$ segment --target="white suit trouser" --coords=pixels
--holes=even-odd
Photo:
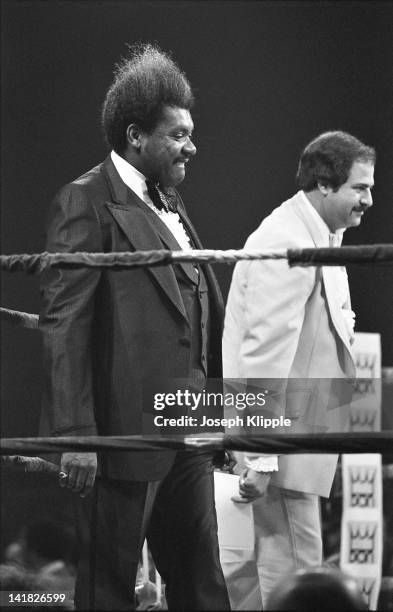
[[[322,565],[322,542],[319,501],[319,496],[270,486],[265,496],[253,503],[255,534],[255,551],[253,560],[222,564],[226,580],[233,610],[267,609],[269,595],[284,575],[293,570]]]

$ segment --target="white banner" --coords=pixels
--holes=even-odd
[[[356,578],[370,610],[376,610],[382,575],[383,520],[382,507],[382,479],[381,456],[377,454],[342,455],[343,501],[343,513],[341,527],[341,539],[340,566],[342,571]],[[357,383],[350,411],[350,431],[379,431],[381,423],[381,351],[379,334],[357,333],[354,347],[357,369]]]

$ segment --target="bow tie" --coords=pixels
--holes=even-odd
[[[147,178],[146,183],[148,194],[154,205],[157,209],[162,210],[176,212],[177,208],[175,198],[171,197],[170,194],[165,193],[159,189],[157,185],[153,182],[148,179]]]

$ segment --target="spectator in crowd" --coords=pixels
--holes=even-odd
[[[296,610],[306,612],[330,612],[364,610],[368,609],[364,599],[359,590],[355,579],[332,569],[321,567],[307,570],[299,570],[294,573],[283,578],[271,593],[267,609],[276,611],[281,610]]]

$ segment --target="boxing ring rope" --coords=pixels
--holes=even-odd
[[[210,451],[229,450],[252,452],[281,454],[286,453],[342,453],[351,454],[376,452],[381,453],[391,453],[393,436],[392,432],[367,432],[367,439],[362,432],[349,432],[347,433],[324,433],[322,439],[320,434],[278,434],[243,436],[239,435],[217,434],[210,436],[190,436],[174,435],[170,436],[146,435],[116,436],[84,436],[5,438],[0,439],[0,455],[6,455],[22,451],[26,453],[61,453],[67,451],[98,451],[102,450],[111,451],[155,451],[167,448],[179,450],[193,450],[197,448],[203,448]]]
[[[38,329],[38,315],[29,313],[12,310],[0,307],[0,320],[12,324],[10,325],[18,326],[30,329]]]
[[[353,264],[363,265],[368,264],[378,265],[382,264],[393,263],[393,244],[382,244],[378,245],[367,245],[349,246],[337,248],[319,248],[264,250],[222,250],[192,249],[179,251],[161,250],[126,252],[96,253],[77,252],[73,253],[52,253],[0,255],[0,269],[11,272],[22,271],[32,274],[39,274],[49,267],[62,268],[110,268],[114,269],[166,265],[185,262],[199,263],[231,263],[243,260],[287,260],[289,265],[314,266],[319,265],[339,266]]]
[[[50,461],[44,459],[40,457],[36,457],[2,454],[3,450],[1,448],[0,453],[0,466],[2,466],[26,472],[39,472],[52,473],[58,476],[59,470],[59,465]],[[383,478],[387,480],[393,480],[393,464],[387,464],[382,466],[382,470]],[[19,439],[19,441],[23,441],[25,439]],[[8,443],[6,438],[4,441]],[[25,449],[22,450],[26,453]]]

